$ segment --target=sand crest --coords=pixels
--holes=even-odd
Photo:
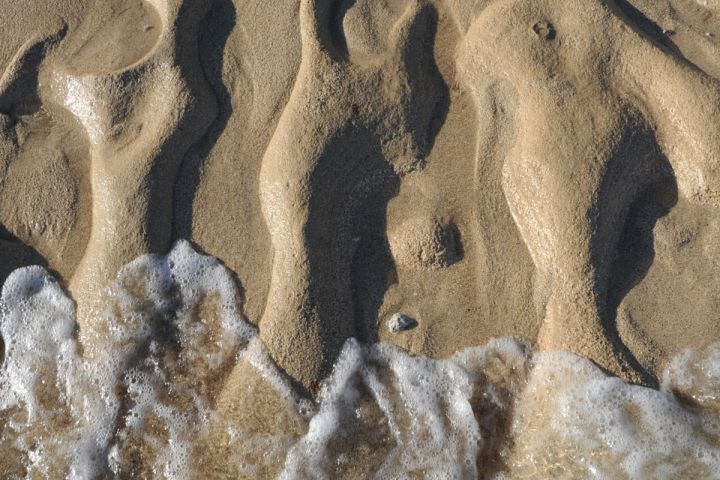
[[[541,351],[564,351],[591,360],[605,372],[630,383],[657,388],[667,364],[688,347],[700,352],[720,339],[720,243],[720,4],[714,0],[163,0],[26,1],[0,0],[4,18],[0,46],[0,282],[21,266],[41,265],[53,274],[74,302],[79,346],[88,358],[101,353],[96,325],[115,308],[110,291],[123,267],[145,254],[166,255],[177,242],[218,259],[233,276],[237,315],[258,329],[257,355],[224,364],[208,402],[226,422],[261,435],[289,434],[294,445],[313,427],[297,407],[316,399],[349,345],[394,344],[409,354],[444,359],[498,337],[515,337]],[[394,354],[362,346],[356,351],[390,364]],[[225,445],[225,426],[207,437]],[[280,474],[280,465],[273,465],[263,475]]]

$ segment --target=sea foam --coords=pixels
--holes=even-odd
[[[417,358],[390,344],[365,345],[350,339],[314,403],[298,398],[262,347],[254,328],[241,316],[241,297],[233,277],[217,260],[194,252],[189,243],[180,241],[167,256],[144,256],[124,267],[103,294],[102,308],[89,330],[78,336],[74,305],[59,283],[41,267],[19,268],[6,280],[0,301],[0,330],[5,351],[0,376],[0,468],[3,478],[223,478],[221,472],[234,471],[238,477],[257,478],[262,475],[285,479],[386,478],[560,478],[635,479],[720,478],[720,343],[702,351],[685,350],[668,365],[659,390],[630,385],[605,374],[589,361],[565,352],[534,352],[531,347],[514,339],[496,339],[485,345],[464,350],[447,359]],[[214,404],[234,364],[245,360],[305,422],[302,434],[260,435],[224,418]],[[215,466],[205,457],[218,429],[227,433],[229,455]]]

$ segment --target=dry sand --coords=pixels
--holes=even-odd
[[[702,348],[720,339],[720,36],[720,4],[715,0],[274,0],[51,0],[0,0],[2,27],[0,51],[0,279],[17,267],[40,263],[57,272],[77,303],[80,337],[98,307],[93,300],[121,266],[143,253],[165,253],[176,239],[185,238],[235,271],[243,292],[243,309],[276,362],[308,396],[329,372],[346,338],[395,343],[414,354],[442,357],[499,336],[518,336],[547,349],[564,349],[588,357],[612,373],[651,386],[666,360],[686,346]],[[230,377],[218,404],[232,416],[252,380],[240,364]],[[385,322],[398,311],[417,320],[417,328],[399,333],[389,331]],[[263,429],[269,420],[243,420]]]

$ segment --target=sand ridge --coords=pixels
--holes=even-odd
[[[129,402],[113,414],[143,409],[129,399],[143,390],[116,392],[134,361],[164,395],[148,412],[168,401],[179,416],[192,397],[201,399],[217,421],[198,437],[203,421],[179,423],[210,469],[234,468],[232,455],[257,456],[260,478],[302,468],[318,437],[324,449],[376,446],[346,464],[348,474],[386,462],[385,447],[411,458],[418,450],[389,441],[393,417],[406,418],[396,433],[424,418],[402,391],[443,395],[462,390],[459,403],[438,399],[428,418],[442,417],[446,405],[463,407],[457,418],[474,420],[479,399],[497,401],[481,438],[509,442],[511,398],[525,398],[529,436],[518,436],[530,454],[568,433],[533,427],[535,421],[557,426],[563,400],[590,394],[621,406],[651,397],[670,412],[661,419],[688,418],[688,439],[701,420],[683,410],[682,401],[704,402],[718,348],[675,356],[688,345],[699,351],[718,340],[720,299],[719,193],[720,129],[720,7],[715,0],[119,0],[29,2],[0,1],[7,16],[0,57],[0,282],[19,266],[42,264],[62,281],[59,287],[43,269],[20,270],[13,282],[46,291],[27,306],[61,298],[62,341],[77,347],[77,361],[95,364],[132,344],[138,354],[125,357],[108,389]],[[626,381],[656,387],[669,359],[681,373],[659,391],[629,386],[566,353],[534,353],[534,348],[577,353]],[[528,343],[493,342],[471,382],[457,366],[473,357],[455,353],[510,335]],[[157,459],[151,441],[125,442],[125,454],[141,456],[122,468],[150,468]],[[206,269],[220,275],[226,296],[214,297],[185,277]],[[16,298],[7,298],[16,308],[6,328],[43,326]],[[373,427],[359,435],[322,419],[346,414]],[[248,335],[223,341],[222,315],[241,325]],[[502,367],[496,346],[509,344],[523,362]],[[219,349],[223,360],[201,376],[188,373]],[[474,391],[494,375],[496,385],[511,382],[513,391]],[[52,348],[42,358],[49,371],[58,371]],[[529,371],[531,357],[541,359],[537,374],[515,380]],[[570,402],[599,414],[593,421],[602,425],[604,410]],[[422,428],[408,435],[406,445],[425,434]],[[476,440],[472,429],[454,440]],[[188,391],[174,399],[171,391],[179,385]],[[558,386],[552,373],[571,379]]]
[[[303,57],[293,92],[263,159],[259,182],[263,210],[273,242],[273,270],[267,304],[260,324],[261,336],[280,366],[306,385],[321,380],[328,372],[345,340],[353,335],[350,273],[355,225],[351,221],[366,197],[376,195],[403,176],[422,166],[432,138],[428,138],[432,118],[442,84],[433,69],[425,41],[431,33],[434,11],[427,2],[410,2],[388,34],[388,50],[383,57],[353,61],[353,47],[344,48],[332,35],[328,3],[301,2],[300,18]],[[319,357],[312,352],[324,352]]]
[[[617,244],[631,206],[647,189],[674,188],[690,202],[715,205],[718,192],[717,163],[720,153],[720,137],[716,129],[705,125],[718,122],[720,85],[714,78],[689,66],[684,58],[676,58],[635,27],[618,8],[599,2],[586,2],[579,13],[563,2],[495,2],[487,6],[469,29],[458,59],[466,83],[480,96],[492,93],[493,84],[504,82],[517,98],[515,110],[509,115],[519,136],[503,161],[503,191],[537,269],[536,287],[546,295],[538,307],[545,314],[539,340],[541,348],[571,350],[589,357],[610,370],[640,381],[626,348],[615,343],[618,337],[612,324],[614,312],[607,312],[607,291]],[[510,28],[499,20],[509,18]]]
[[[670,339],[685,311],[711,320],[698,320],[692,341],[706,344],[717,337],[715,288],[682,287],[692,298],[663,319],[662,328],[653,325],[658,293],[671,298],[679,269],[717,268],[711,240],[717,223],[720,92],[717,76],[716,3],[582,0],[583,9],[568,1],[288,0],[267,5],[262,2],[157,0],[95,2],[96,16],[49,9],[56,22],[6,55],[0,89],[0,151],[3,173],[1,218],[8,266],[43,262],[60,273],[77,303],[81,337],[98,306],[92,302],[121,266],[143,253],[165,253],[175,238],[188,238],[235,270],[244,291],[243,306],[275,361],[308,396],[328,373],[347,337],[394,342],[413,352],[441,357],[499,335],[517,335],[538,342],[542,349],[564,349],[587,356],[608,370],[631,380],[651,384],[661,362],[684,342]],[[383,323],[397,312],[417,319],[417,328],[393,335]],[[43,131],[63,155],[45,155]],[[42,188],[42,201],[18,201],[34,189]],[[40,14],[32,9],[15,24]]]
[[[170,245],[171,219],[157,213],[170,210],[175,173],[187,148],[199,139],[217,109],[197,61],[198,21],[203,18],[204,2],[160,1],[153,4],[161,24],[156,43],[140,58],[121,68],[95,73],[96,63],[80,64],[77,57],[71,70],[58,65],[47,72],[46,94],[51,104],[70,111],[82,125],[90,146],[89,171],[92,195],[92,225],[83,259],[74,273],[69,287],[76,297],[81,325],[95,314],[90,301],[123,264],[143,253],[164,251]]]

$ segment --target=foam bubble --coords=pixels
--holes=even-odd
[[[411,478],[419,473],[425,478],[477,478],[477,461],[484,446],[483,427],[487,426],[485,417],[478,422],[478,415],[484,414],[474,410],[473,403],[482,401],[489,412],[491,406],[503,408],[491,382],[483,374],[484,367],[509,374],[513,367],[524,363],[527,357],[521,345],[508,341],[496,341],[485,347],[469,350],[451,359],[441,360],[410,356],[398,348],[387,344],[364,345],[351,340],[346,343],[332,376],[323,387],[318,414],[311,420],[308,432],[289,452],[281,478],[351,478],[360,475],[369,478]],[[498,360],[502,363],[502,367],[490,364]]]
[[[562,352],[536,354],[527,386],[518,399],[512,434],[516,445],[509,463],[517,478],[527,478],[538,474],[560,478],[622,478],[645,479],[716,478],[720,470],[718,452],[720,438],[712,435],[704,413],[685,408],[668,389],[655,390],[627,384],[616,378],[607,376],[587,360]]]
[[[254,336],[254,329],[244,321],[238,306],[239,294],[230,274],[217,260],[196,254],[187,242],[179,242],[167,256],[143,256],[122,269],[106,291],[105,308],[85,337],[93,340],[93,356],[83,359],[75,336],[74,305],[58,284],[42,267],[31,267],[13,272],[4,285],[1,303],[0,329],[5,345],[5,360],[0,375],[0,411],[8,420],[1,436],[0,449],[12,459],[6,467],[22,476],[38,475],[48,478],[92,478],[109,470],[118,476],[143,474],[131,470],[129,457],[146,459],[147,475],[187,479],[191,471],[189,460],[195,436],[201,436],[208,426],[210,397],[216,372],[234,360],[238,350]]]
[[[195,253],[188,242],[179,242],[167,256],[143,256],[123,268],[104,292],[103,309],[81,337],[89,343],[79,345],[74,305],[60,286],[42,267],[19,268],[6,280],[0,299],[0,332],[5,346],[0,378],[0,469],[8,478],[68,478],[127,477],[179,479],[205,477],[210,468],[231,466],[234,473],[249,478],[276,476],[283,479],[330,478],[546,478],[659,479],[720,477],[720,343],[702,352],[687,350],[676,357],[665,371],[660,391],[631,385],[606,375],[586,359],[562,352],[535,353],[525,343],[501,338],[441,360],[412,356],[388,344],[364,345],[349,339],[315,403],[298,397],[241,314],[239,292],[230,272],[215,259]],[[260,432],[225,419],[212,408],[229,370],[242,358],[307,425],[304,432]],[[226,439],[224,465],[208,465],[207,448],[219,429]]]

